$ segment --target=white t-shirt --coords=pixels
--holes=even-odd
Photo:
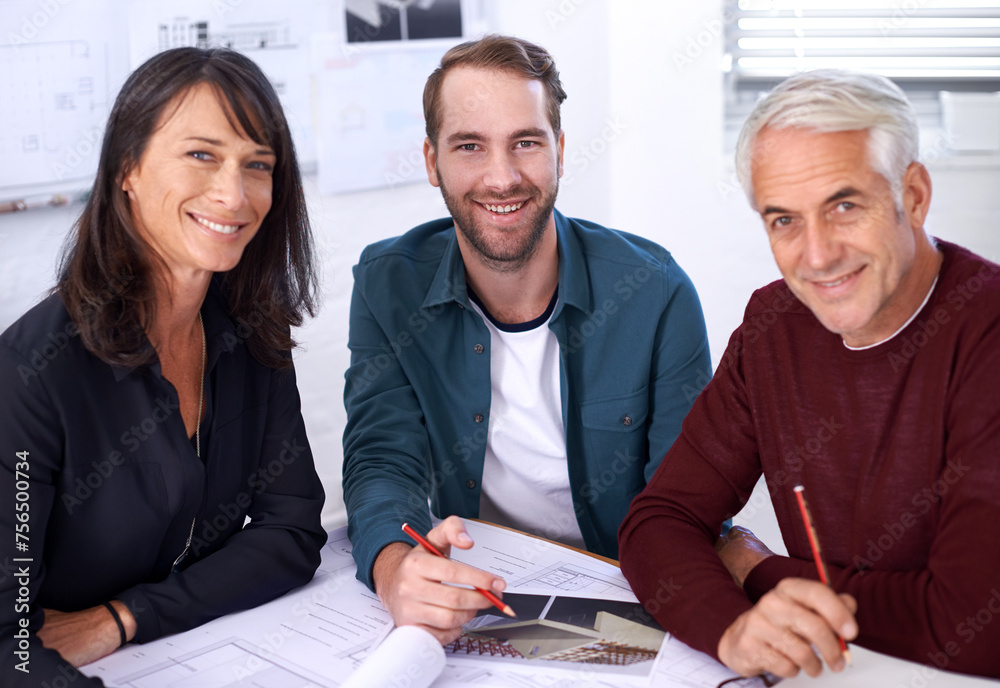
[[[483,315],[491,336],[491,406],[480,505],[480,518],[580,548],[585,547],[573,507],[568,471],[565,436],[562,415],[558,340],[548,326],[556,301],[556,295],[543,315],[531,322],[510,326],[494,321],[473,295],[475,309]]]

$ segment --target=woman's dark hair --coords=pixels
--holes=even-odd
[[[255,237],[247,245],[238,266],[220,276],[229,314],[235,319],[252,355],[264,365],[282,369],[291,365],[289,353],[295,346],[289,327],[302,325],[304,314],[316,315],[317,276],[312,263],[312,240],[299,170],[291,135],[278,98],[264,73],[249,59],[237,52],[221,49],[177,48],[157,54],[137,69],[123,85],[109,117],[92,192],[64,250],[57,289],[88,350],[106,362],[133,367],[151,363],[156,353],[146,345],[146,328],[152,324],[156,310],[154,265],[162,261],[134,225],[128,197],[121,183],[138,164],[168,105],[198,84],[208,83],[225,105],[231,125],[259,144],[270,146],[277,158],[273,171],[271,207]]]

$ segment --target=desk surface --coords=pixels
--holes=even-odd
[[[256,685],[264,688],[293,685],[303,688],[337,688],[361,663],[372,646],[392,628],[392,620],[374,595],[353,577],[355,569],[345,528],[331,534],[319,571],[311,583],[261,607],[224,617],[184,633],[143,645],[126,645],[111,655],[83,668],[83,674],[101,676],[109,686],[132,688],[173,688],[179,676],[190,686]],[[511,590],[550,587],[548,594],[636,601],[619,571],[605,562],[544,543],[540,539],[469,523],[478,547],[461,552],[474,565],[492,571],[491,558],[506,569]],[[851,646],[856,665],[839,674],[827,672],[816,680],[803,676],[781,682],[782,687],[864,686],[898,688],[998,686],[997,682],[948,673]],[[471,686],[542,686],[564,688],[620,688],[622,681],[589,670],[585,681],[577,668],[571,678],[555,678],[540,665],[513,681],[502,666],[476,665],[472,667],[449,663],[445,672],[432,685],[436,688],[467,688]],[[658,687],[713,688],[734,674],[716,661],[668,636],[651,679],[647,672],[644,685]],[[517,576],[509,575],[522,564]]]
[[[787,679],[778,684],[783,687],[824,688],[842,687],[861,688],[937,688],[963,688],[967,686],[1000,686],[1000,681],[976,677],[940,670],[934,667],[918,664],[875,652],[853,644],[851,648],[854,665],[842,672],[836,673],[826,670],[819,677],[813,678],[803,674],[793,679]],[[527,536],[557,545],[619,567],[618,561],[547,539],[529,535]],[[666,687],[677,685],[672,677],[661,675],[653,677],[652,688]],[[515,529],[488,524],[518,533],[525,534]],[[484,523],[476,519],[469,519]]]
[[[835,687],[868,688],[959,688],[978,686],[998,687],[1000,681],[953,673],[877,653],[852,644],[851,649],[854,665],[837,674],[827,671],[815,679],[804,674],[793,679],[787,679],[779,684],[782,688],[831,688]]]

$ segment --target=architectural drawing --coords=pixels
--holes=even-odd
[[[284,686],[293,685],[299,688],[335,688],[338,684],[326,678],[238,638],[230,638],[212,645],[187,653],[119,678],[116,685],[122,688],[180,688],[193,685],[265,685]]]
[[[547,567],[541,571],[510,581],[509,585],[516,587],[544,587],[562,591],[592,594],[596,595],[621,591],[630,593],[630,589],[624,581],[613,575],[609,575],[598,570],[571,563],[560,562]]]

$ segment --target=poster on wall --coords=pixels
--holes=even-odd
[[[153,55],[166,49],[188,46],[207,48],[221,47],[236,50],[251,58],[267,74],[281,101],[293,135],[300,164],[307,172],[313,169],[316,161],[316,146],[312,123],[309,51],[311,33],[327,26],[328,3],[320,3],[315,0],[284,0],[277,4],[269,0],[220,0],[210,3],[199,0],[174,0],[168,4],[149,0],[132,0],[129,12],[131,59],[133,69]]]
[[[350,192],[424,181],[422,88],[446,49],[485,30],[476,0],[259,0],[172,0],[91,0],[86,4],[62,1],[0,0],[0,155],[7,164],[0,173],[0,202],[32,200],[66,190],[73,199],[89,189],[97,164],[104,127],[118,91],[128,74],[155,53],[178,46],[223,47],[241,51],[256,62],[267,73],[284,105],[304,174],[317,173],[324,193]]]
[[[345,17],[346,39],[348,43],[359,43],[437,39],[453,39],[462,38],[462,0],[398,0],[394,1],[364,0],[345,0]]]
[[[0,158],[5,162],[0,171],[0,200],[12,200],[57,193],[73,197],[89,187],[96,170],[103,130],[114,98],[127,73],[126,43],[110,0],[97,0],[87,3],[41,3],[31,0],[0,0]]]
[[[425,135],[422,99],[424,83],[448,49],[483,30],[472,3],[462,0],[344,0],[342,12],[334,13],[331,33],[314,37],[314,70],[317,86],[318,185],[322,193],[339,193],[394,187],[401,184],[426,182],[422,150]]]
[[[422,151],[425,134],[422,101],[423,84],[447,48],[432,48],[366,52],[344,59],[335,41],[329,41],[316,49],[327,54],[318,73],[319,113],[319,132],[318,184],[321,193],[328,194],[392,187],[426,180]]]

